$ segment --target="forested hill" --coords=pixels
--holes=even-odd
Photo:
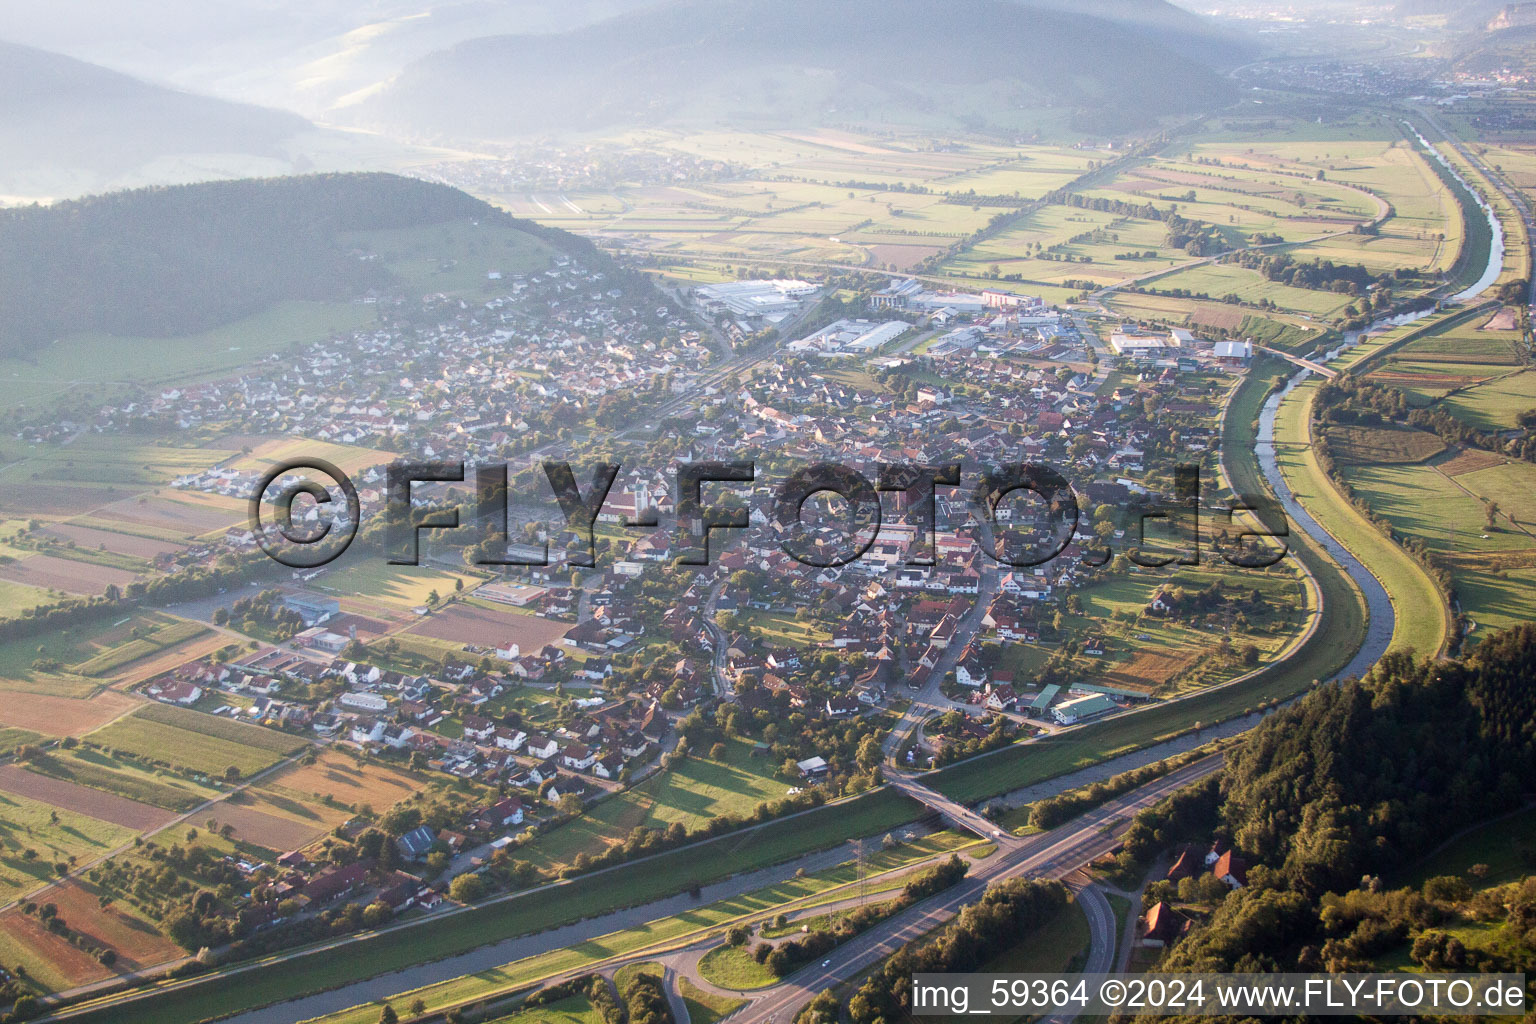
[[[1126,855],[1136,862],[1180,839],[1202,844],[1223,836],[1249,864],[1247,886],[1230,893],[1207,877],[1149,886],[1147,903],[1165,899],[1203,923],[1171,949],[1161,966],[1175,970],[1381,970],[1379,958],[1409,953],[1426,966],[1437,963],[1442,943],[1432,928],[1474,919],[1488,929],[1484,953],[1450,950],[1463,966],[1526,971],[1536,959],[1536,878],[1492,877],[1488,884],[1520,887],[1526,910],[1509,912],[1509,929],[1499,932],[1511,894],[1507,889],[1475,895],[1488,865],[1462,864],[1466,876],[1436,877],[1419,889],[1387,889],[1414,875],[1429,855],[1458,832],[1524,805],[1536,780],[1536,626],[1527,624],[1485,638],[1463,659],[1437,662],[1390,654],[1364,680],[1319,687],[1297,703],[1275,713],[1228,753],[1223,773],[1136,820],[1126,835]]]
[[[508,224],[567,251],[586,250],[588,242],[514,217],[456,189],[396,175],[368,173],[225,181],[120,192],[54,204],[0,211],[0,353],[23,354],[58,337],[82,331],[100,331],[116,335],[166,337],[204,330],[245,317],[281,300],[347,300],[391,284],[388,272],[379,261],[365,259],[345,233],[409,228],[471,218]]]
[[[1252,851],[1282,873],[1291,885],[1312,892],[1356,884],[1363,873],[1387,873],[1439,843],[1453,829],[1519,804],[1536,778],[1536,629],[1528,625],[1484,639],[1464,661],[1421,662],[1404,655],[1388,656],[1361,682],[1321,688],[1269,720],[1230,756],[1223,780],[1223,818],[1238,849]]]

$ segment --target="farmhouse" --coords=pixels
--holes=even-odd
[[[203,694],[202,688],[194,684],[177,680],[162,679],[150,684],[145,691],[148,695],[164,702],[185,705],[195,704]]]
[[[797,767],[802,777],[808,781],[815,781],[824,777],[828,774],[830,767],[823,757],[815,756],[798,762]]]
[[[423,825],[401,836],[397,841],[397,846],[402,857],[407,860],[414,861],[423,859],[437,840],[437,834],[428,826]]]
[[[1242,888],[1246,883],[1246,861],[1230,849],[1220,856],[1212,868],[1212,874],[1221,881],[1232,889]]]

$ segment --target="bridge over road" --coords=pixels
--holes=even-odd
[[[885,774],[886,781],[894,788],[938,813],[948,825],[971,832],[993,842],[1001,848],[1010,848],[1020,841],[1009,832],[970,808],[935,791],[919,782],[910,774],[887,768]]]

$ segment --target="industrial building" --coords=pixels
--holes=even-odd
[[[828,357],[845,356],[869,353],[898,337],[911,328],[904,320],[879,322],[862,319],[837,321],[806,337],[790,343],[787,349]]]
[[[698,287],[693,296],[706,313],[713,315],[726,314],[734,317],[776,323],[799,310],[803,302],[816,294],[818,286],[801,280],[773,280],[766,279],[726,282]]]

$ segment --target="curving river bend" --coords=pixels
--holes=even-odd
[[[1388,650],[1395,627],[1395,613],[1388,594],[1377,577],[1304,509],[1294,496],[1279,467],[1276,456],[1274,430],[1279,403],[1312,372],[1303,368],[1266,401],[1261,414],[1255,451],[1263,475],[1289,515],[1345,569],[1361,591],[1370,613],[1365,640],[1350,662],[1338,673],[1340,678],[1363,674]],[[1492,206],[1423,135],[1406,123],[1430,158],[1437,160],[1470,194],[1490,228],[1490,242],[1485,267],[1474,284],[1451,297],[1452,302],[1472,301],[1492,286],[1503,269],[1505,242],[1502,226]],[[1343,344],[1316,360],[1326,363],[1357,343],[1369,331],[1405,324],[1431,314],[1431,310],[1376,320],[1366,330],[1346,333]],[[1463,208],[1464,217],[1474,216],[1473,211]]]

